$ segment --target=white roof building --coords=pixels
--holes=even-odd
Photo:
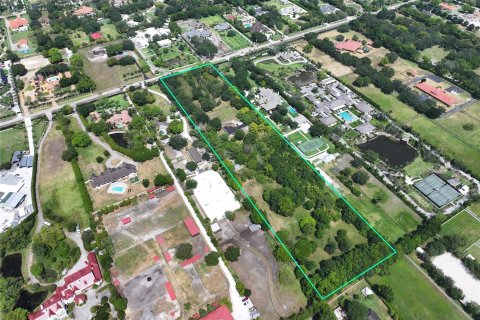
[[[149,43],[153,41],[153,37],[157,35],[160,36],[167,36],[170,34],[170,30],[167,28],[157,28],[151,27],[141,31],[136,31],[136,33],[135,37],[130,38],[135,44],[138,48],[143,48],[148,47]]]
[[[173,43],[172,40],[168,39],[162,39],[164,40],[157,41],[157,43],[159,46],[159,47],[163,48],[170,47],[172,44]]]
[[[194,194],[201,207],[208,218],[212,221],[214,221],[222,219],[227,211],[235,211],[241,207],[240,203],[235,198],[233,193],[218,172],[212,170],[208,170],[199,174],[193,178],[197,182],[197,186],[194,191]]]
[[[17,192],[23,187],[24,183],[24,179],[11,173],[7,173],[5,174],[0,176],[0,192],[4,193],[13,192]]]

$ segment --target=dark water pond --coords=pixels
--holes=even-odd
[[[21,266],[22,268],[22,257],[21,253],[16,253],[14,254],[8,255],[3,258],[2,261],[0,272],[3,277],[22,277]]]
[[[398,141],[393,140],[385,136],[379,136],[374,139],[370,140],[363,144],[359,145],[360,150],[364,151],[371,150],[379,154],[379,158],[386,163],[391,166],[396,167],[404,167],[415,159],[418,155],[416,150],[404,142]]]
[[[127,148],[128,146],[128,144],[124,137],[124,133],[113,133],[109,135],[115,142],[117,144],[122,147]]]
[[[26,290],[22,290],[20,294],[20,296],[15,305],[14,308],[22,308],[27,310],[31,312],[32,311],[40,305],[47,297],[48,291],[32,292],[30,292]]]
[[[289,77],[288,80],[297,86],[303,86],[308,84],[312,82],[316,78],[316,74],[313,72],[307,71],[303,71],[295,75]]]

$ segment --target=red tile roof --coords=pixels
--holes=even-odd
[[[196,254],[191,258],[181,262],[180,265],[183,267],[185,267],[189,265],[194,263],[202,258],[202,255],[198,254]]]
[[[202,318],[202,320],[234,320],[234,319],[229,310],[227,306],[223,305],[222,305]]]
[[[425,82],[421,82],[415,85],[415,87],[419,89],[428,94],[434,98],[449,106],[453,105],[456,101],[455,98],[447,94],[443,89],[434,87]]]
[[[28,40],[26,39],[19,39],[17,43],[19,46],[26,45],[28,44]]]
[[[131,222],[131,218],[130,217],[126,217],[126,218],[121,219],[121,222],[125,225],[130,223]]]
[[[197,235],[201,232],[200,231],[198,227],[194,221],[191,217],[189,217],[184,220],[184,223],[192,237]]]
[[[163,238],[160,234],[156,236],[156,239],[159,245],[163,245],[165,242],[164,238]]]
[[[150,193],[149,195],[148,193],[148,198],[150,199],[154,199],[155,198],[155,194]]]
[[[167,282],[165,285],[167,291],[169,295],[171,300],[173,301],[177,299],[176,296],[176,295],[170,282]]]
[[[161,258],[157,255],[153,256],[153,258],[154,262],[158,262],[160,259]]]
[[[169,186],[166,188],[166,192],[171,192],[175,190],[175,187],[173,186]]]
[[[20,17],[18,17],[13,20],[10,20],[9,23],[9,27],[14,30],[19,28],[23,26],[28,26],[29,24],[28,20]]]
[[[340,42],[339,42],[335,44],[335,48],[339,50],[344,50],[354,52],[359,49],[362,45],[362,43],[357,41],[351,40],[346,40],[348,41]]]
[[[74,302],[78,305],[84,302],[87,298],[85,294],[80,294],[74,297]]]
[[[94,40],[98,40],[103,38],[103,36],[100,32],[96,32],[91,34],[91,38]]]
[[[171,255],[167,252],[166,253],[165,251],[164,256],[167,262],[170,262],[172,259]]]

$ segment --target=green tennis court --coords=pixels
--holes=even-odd
[[[314,138],[309,134],[306,134],[301,131],[297,131],[287,136],[287,137],[305,156],[310,157],[324,151],[328,149],[328,144],[322,139],[318,137]]]

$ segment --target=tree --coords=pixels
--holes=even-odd
[[[101,156],[97,156],[96,158],[96,162],[98,163],[102,163],[104,160],[105,159]]]
[[[92,142],[91,138],[90,138],[86,132],[80,131],[81,132],[76,132],[72,137],[72,143],[75,147],[79,147],[83,148],[89,146]]]
[[[345,36],[341,34],[338,34],[335,38],[335,40],[339,41],[343,41],[345,38]]]
[[[139,106],[141,106],[146,105],[146,104],[155,102],[155,97],[146,90],[144,89],[140,90],[138,90],[134,91],[131,95],[132,99],[133,102]]]
[[[394,298],[394,294],[392,289],[390,286],[386,285],[380,285],[376,284],[373,286],[373,290],[382,298],[387,302],[393,302]]]
[[[346,313],[349,320],[364,320],[367,318],[368,312],[368,308],[360,302],[357,300],[347,300],[345,304]]]
[[[337,241],[338,247],[342,252],[346,252],[350,249],[351,245],[349,240],[347,236],[347,231],[343,229],[339,229],[341,230],[338,230],[335,239]]]
[[[366,171],[360,170],[359,170],[352,175],[352,180],[356,183],[361,185],[365,185],[368,181],[369,179],[369,175]]]
[[[94,81],[87,76],[83,75],[81,75],[77,84],[76,83],[76,88],[79,92],[84,93],[93,91],[96,87],[96,85]]]
[[[171,185],[173,184],[173,179],[168,173],[164,175],[160,174],[157,175],[154,180],[154,185],[158,187],[158,186]]]
[[[371,201],[375,204],[383,203],[387,200],[388,196],[386,192],[382,190],[378,190],[376,191],[375,191]]]
[[[34,263],[36,264],[32,264],[32,266],[30,268],[31,273],[36,277],[41,277],[43,274],[45,270],[45,268],[43,264],[41,263]]]
[[[238,247],[231,245],[233,246],[229,246],[225,251],[225,257],[227,260],[232,262],[237,261],[240,255],[240,250]]]
[[[175,136],[171,137],[168,144],[174,149],[176,150],[180,150],[185,147],[187,146],[187,140],[180,135],[173,135]]]
[[[221,120],[218,118],[214,118],[210,120],[209,125],[210,127],[216,131],[218,131],[220,130],[222,126],[221,124]]]
[[[23,283],[22,278],[6,277],[0,277],[0,311],[5,313],[11,311],[14,305],[19,298]]]
[[[100,136],[102,133],[107,132],[108,129],[106,124],[104,120],[100,120],[99,122],[91,124],[90,131],[96,135],[96,136]]]
[[[329,238],[324,248],[325,251],[330,254],[330,255],[334,253],[337,248],[337,244],[335,240],[333,238]]]
[[[145,179],[142,180],[142,185],[146,188],[148,188],[150,184],[150,181],[149,180],[145,178]]]
[[[59,50],[58,48],[51,48],[48,52],[48,58],[50,63],[53,64],[61,62],[63,60],[62,55]]]
[[[193,171],[192,172],[196,170],[198,166],[197,166],[196,162],[192,161],[188,162],[187,161],[186,167],[189,171]]]
[[[21,308],[17,308],[5,314],[4,315],[3,319],[6,320],[23,320],[27,319],[28,313],[30,313],[26,310]]]
[[[188,179],[187,181],[186,179],[186,188],[190,190],[193,189],[195,189],[197,186],[197,181],[192,179]]]
[[[243,130],[239,129],[240,130],[235,131],[234,136],[235,139],[239,141],[243,140],[245,136],[245,132]]]
[[[219,259],[220,255],[215,251],[213,251],[211,252],[205,256],[205,261],[208,267],[209,266],[213,266],[218,265],[219,261]]]
[[[299,225],[302,232],[307,235],[311,235],[315,233],[316,221],[315,219],[310,216],[306,216],[306,217],[301,218],[299,222]]]
[[[316,122],[318,123],[314,123],[309,129],[309,133],[314,137],[317,137],[324,136],[328,134],[330,130],[327,126],[319,122]]]
[[[267,41],[268,39],[268,38],[265,34],[255,31],[251,34],[252,41],[256,43],[262,43]]]
[[[227,36],[230,37],[234,37],[236,36],[236,32],[234,30],[230,30],[227,32]]]
[[[12,74],[14,77],[19,76],[23,76],[27,74],[27,70],[23,64],[13,64],[11,67]]]
[[[179,168],[177,169],[176,170],[176,174],[179,180],[182,182],[186,180],[186,174],[184,170],[180,168]]]
[[[183,132],[183,124],[181,120],[174,120],[169,124],[168,128],[168,132],[175,134],[179,134]]]
[[[176,251],[175,255],[178,259],[182,260],[186,260],[191,258],[193,256],[192,251],[192,245],[189,243],[182,243],[176,247]]]

